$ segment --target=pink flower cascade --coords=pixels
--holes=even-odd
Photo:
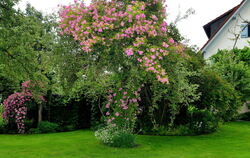
[[[107,119],[107,123],[110,124],[112,124],[120,126],[120,127],[129,126],[135,121],[137,115],[141,110],[138,103],[139,102],[141,101],[140,94],[141,89],[140,87],[137,91],[131,92],[122,88],[120,88],[119,91],[115,92],[114,92],[110,90],[110,94],[108,97],[108,102],[105,107],[106,108],[106,112],[105,114]]]
[[[24,133],[25,129],[24,124],[24,120],[26,119],[27,109],[26,102],[30,101],[32,96],[31,93],[22,92],[20,93],[18,92],[11,95],[6,99],[5,99],[3,103],[4,111],[2,115],[4,120],[9,121],[9,119],[14,118],[17,125],[18,131],[20,133]]]
[[[177,43],[171,38],[160,45],[153,45],[147,41],[147,38],[155,38],[163,36],[166,37],[167,28],[167,24],[164,20],[162,23],[159,19],[166,17],[165,8],[162,12],[161,17],[157,17],[156,15],[146,16],[146,8],[157,3],[163,3],[165,0],[155,0],[150,3],[135,1],[131,1],[131,4],[124,9],[124,5],[120,2],[115,0],[108,1],[98,0],[93,1],[88,7],[82,2],[75,0],[75,4],[63,7],[60,14],[61,18],[61,26],[62,30],[61,34],[68,34],[73,36],[75,40],[79,41],[83,51],[87,52],[91,52],[94,44],[101,44],[107,46],[112,45],[114,41],[123,41],[124,39],[133,40],[132,45],[121,44],[121,49],[124,49],[124,54],[132,59],[136,59],[141,66],[147,71],[155,74],[157,79],[164,84],[168,84],[169,82],[168,77],[160,63],[162,59],[170,53],[168,52],[178,47]]]
[[[29,89],[29,85],[30,81],[25,81],[27,82],[22,83],[22,92],[17,92],[11,95],[6,99],[4,100],[3,105],[4,111],[2,115],[3,119],[8,122],[9,121],[14,118],[17,125],[18,133],[23,133],[25,132],[25,128],[24,121],[26,119],[27,113],[27,102],[31,101],[33,98],[32,94]],[[42,98],[41,96],[42,100],[44,100],[43,96]]]

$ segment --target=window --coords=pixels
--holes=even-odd
[[[248,24],[241,24],[241,38],[246,38],[250,37],[250,25]]]

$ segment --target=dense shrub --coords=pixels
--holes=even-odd
[[[128,148],[135,147],[135,135],[134,135],[130,133],[124,132],[120,132],[119,134],[115,135],[113,139],[114,143],[113,142],[112,146],[117,147],[124,148]]]
[[[240,61],[242,61],[248,65],[249,67],[250,65],[250,48],[249,47],[245,47],[242,49],[237,49],[237,48],[232,51],[237,55],[235,56],[238,56]]]
[[[180,125],[178,126],[177,126],[173,128],[170,129],[164,126],[160,126],[160,127],[146,134],[150,135],[154,135],[167,136],[181,136],[192,135],[189,133],[191,133],[188,125]]]
[[[176,120],[181,118],[185,119],[185,116],[179,115],[181,112],[181,110],[189,106],[193,102],[198,100],[200,95],[198,91],[198,84],[189,82],[189,78],[193,76],[197,76],[197,73],[193,71],[189,71],[187,67],[185,67],[186,61],[182,59],[182,57],[173,53],[170,58],[166,59],[165,67],[168,67],[167,73],[169,74],[170,81],[170,85],[164,85],[154,81],[155,80],[148,80],[145,86],[142,90],[141,95],[142,100],[141,105],[143,107],[143,111],[138,120],[138,129],[143,131],[141,132],[146,134],[150,133],[164,129],[163,131],[167,131],[176,126]]]
[[[4,122],[0,122],[0,134],[6,134],[8,132],[6,124]]]
[[[220,119],[216,117],[216,115],[211,112],[210,112],[207,110],[199,110],[195,108],[196,109],[192,111],[187,114],[189,115],[184,118],[186,123],[180,124],[179,125],[175,124],[175,127],[171,128],[163,126],[161,126],[150,133],[146,133],[148,134],[159,135],[165,136],[163,135],[174,136],[193,135],[197,135],[206,134],[214,132],[218,129]]]
[[[217,73],[213,71],[208,69],[204,69],[200,74],[199,76],[195,77],[192,78],[192,82],[193,82],[199,85],[198,91],[201,93],[200,99],[194,103],[193,103],[197,109],[201,110],[206,109],[209,111],[211,111],[213,115],[214,115],[220,119],[227,121],[234,119],[238,114],[238,110],[242,103],[240,99],[239,93],[235,90],[233,86],[221,77]]]
[[[73,131],[77,129],[74,125],[68,125],[62,126],[60,125],[57,130],[57,131],[62,132]]]
[[[38,128],[41,132],[42,133],[53,133],[57,131],[59,126],[58,124],[46,121],[41,121],[43,122],[39,123]]]
[[[211,133],[216,131],[218,127],[219,123],[219,119],[217,118],[216,117],[213,113],[208,111],[209,110],[195,110],[190,114],[189,129],[191,131],[189,131],[191,135],[197,135]]]
[[[250,121],[250,112],[248,112],[246,113],[240,114],[238,117],[239,120],[248,121]]]
[[[3,110],[3,106],[4,105],[0,104],[0,134],[4,134],[9,132],[8,131],[7,126],[2,117]]]
[[[28,131],[32,128],[37,126],[36,122],[33,120],[28,120],[28,119],[24,121],[25,127],[26,127],[26,131]]]
[[[0,104],[0,134],[4,134],[8,133],[8,131],[7,126],[2,117],[3,110],[3,106],[4,105]]]
[[[146,134],[167,135],[196,135],[210,133],[216,131],[217,128],[220,121],[228,121],[236,118],[238,114],[238,110],[241,105],[240,95],[237,90],[235,90],[233,85],[224,79],[216,72],[212,69],[204,67],[203,60],[198,56],[191,56],[184,61],[180,57],[177,62],[173,62],[176,60],[173,55],[167,63],[171,63],[174,67],[169,68],[170,72],[169,71],[170,76],[178,76],[173,78],[174,86],[170,85],[164,87],[160,85],[155,88],[151,85],[150,88],[146,85],[148,95],[143,95],[142,98],[147,97],[149,101],[156,99],[151,97],[157,96],[158,100],[154,106],[155,108],[154,113],[146,113],[147,109],[143,109],[143,116],[140,116],[139,123],[139,129],[142,129],[142,133]],[[150,121],[149,116],[156,118],[154,124],[159,125],[154,128]],[[146,104],[149,108],[152,103],[143,102],[144,108]],[[184,65],[194,71],[188,71],[183,67]],[[158,94],[154,96],[150,95],[155,93]],[[192,90],[188,89],[193,86]],[[171,123],[171,116],[173,120]],[[193,108],[193,110],[189,111]]]
[[[77,128],[76,127],[72,125],[68,125],[63,128],[65,132],[66,131],[73,131]]]
[[[31,128],[28,132],[28,134],[38,134],[43,133],[38,129],[40,128]]]
[[[236,50],[221,50],[215,55],[214,55],[210,58],[211,64],[211,68],[215,71],[225,80],[230,83],[233,87],[240,94],[242,102],[248,101],[250,98],[250,67],[248,63],[249,61],[249,51],[241,54],[239,53],[235,53]]]
[[[98,140],[107,145],[114,147],[118,147],[127,148],[134,147],[135,145],[135,137],[131,132],[124,128],[125,129],[117,128],[119,127],[112,125],[114,124],[110,124],[110,125],[100,129],[95,132],[95,135]]]

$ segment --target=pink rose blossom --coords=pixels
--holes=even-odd
[[[124,52],[128,55],[126,56],[131,56],[135,53],[133,53],[133,49],[131,48],[128,49]]]
[[[159,19],[154,15],[152,15],[152,19],[156,21]]]
[[[122,20],[121,25],[123,28],[125,23],[123,21]]]
[[[123,109],[126,110],[128,109],[128,106],[124,106]]]
[[[118,118],[119,114],[118,111],[117,113],[116,111],[115,116],[117,116]]]
[[[174,44],[175,42],[171,37],[169,40],[170,43]]]
[[[106,104],[106,106],[105,106],[107,109],[110,108],[110,104]]]
[[[138,51],[139,55],[143,55],[144,52],[142,51]]]

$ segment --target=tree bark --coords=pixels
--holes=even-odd
[[[38,125],[42,120],[42,116],[43,108],[43,104],[42,103],[38,105]]]

